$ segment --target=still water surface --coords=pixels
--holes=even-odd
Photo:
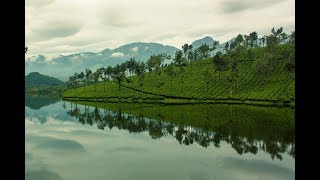
[[[103,180],[107,179],[118,180],[170,179],[177,180],[242,179],[249,180],[257,179],[262,180],[295,179],[295,140],[294,110],[286,108],[272,108],[232,105],[196,105],[162,106],[131,104],[110,104],[94,103],[78,104],[45,98],[33,98],[27,97],[25,111],[25,140],[26,144],[25,153],[25,176],[27,180],[58,180],[62,179],[71,180]]]

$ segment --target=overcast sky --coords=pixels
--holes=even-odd
[[[40,54],[50,57],[54,57],[60,54],[63,55],[80,52],[98,52],[106,48],[112,49],[127,43],[136,42],[156,42],[180,48],[185,43],[191,43],[195,40],[208,35],[222,43],[230,39],[240,33],[245,34],[255,31],[260,35],[269,34],[272,27],[278,28],[282,26],[287,33],[293,32],[295,25],[295,4],[294,0],[26,0],[26,22],[25,29],[26,37],[25,41],[30,50],[26,57]]]

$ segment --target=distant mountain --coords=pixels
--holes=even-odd
[[[213,41],[213,38],[209,36],[207,36],[201,39],[199,39],[195,41],[191,44],[194,50],[195,49],[199,47],[203,44],[206,44],[210,46],[211,47],[215,41],[214,39]]]
[[[134,43],[126,44],[114,49],[107,48],[98,53],[92,52],[84,52],[67,55],[61,55],[50,60],[47,60],[45,56],[41,55],[31,57],[25,60],[26,74],[33,72],[37,72],[51,76],[59,78],[63,81],[67,81],[70,76],[77,72],[85,71],[86,67],[94,71],[98,68],[103,66],[105,67],[111,65],[111,66],[128,61],[131,57],[135,57],[136,61],[142,61],[146,62],[150,56],[154,54],[165,53],[174,57],[176,51],[181,50],[173,46],[170,46],[157,43],[152,43],[136,42]],[[211,48],[215,41],[212,37],[208,36],[203,37],[203,38],[196,40],[192,43],[193,49],[199,48],[202,44],[208,44]],[[229,44],[235,40],[235,37],[221,44],[219,46],[215,51],[210,53],[210,57],[219,51],[224,52],[224,48],[226,43],[228,42]]]
[[[47,86],[62,85],[64,82],[56,78],[40,74],[39,72],[32,72],[25,76],[25,87],[27,88],[43,86]]]
[[[26,69],[26,74],[35,71],[52,76],[60,78],[62,80],[66,81],[70,75],[72,75],[76,72],[80,72],[85,70],[87,68],[94,70],[103,66],[113,66],[120,63],[127,61],[133,56],[137,61],[142,61],[146,62],[150,56],[154,54],[165,53],[169,55],[174,56],[175,52],[180,49],[175,47],[161,44],[157,43],[151,43],[135,42],[137,43],[132,43],[121,46],[112,50],[107,48],[102,51],[97,53],[91,52],[84,52],[63,56],[61,55],[49,61],[42,55],[34,56],[30,58],[26,59],[25,63]]]

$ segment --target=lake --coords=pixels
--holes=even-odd
[[[122,180],[133,179],[142,180],[146,179],[159,180],[169,179],[178,180],[245,179],[274,180],[295,179],[295,130],[294,109],[288,108],[264,107],[241,105],[209,104],[187,105],[173,105],[169,106],[149,104],[139,104],[80,102],[68,102],[56,99],[44,98],[26,97],[25,112],[25,175],[27,180],[63,180]]]

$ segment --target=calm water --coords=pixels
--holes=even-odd
[[[295,140],[294,110],[285,108],[274,108],[228,105],[195,105],[173,106],[159,106],[132,104],[114,104],[88,103],[84,105],[45,98],[26,98],[25,114],[26,134],[25,165],[25,179],[40,180],[62,179],[71,180],[117,180],[170,179],[174,180],[241,179],[249,180],[254,179],[264,180],[288,179],[295,179]]]

